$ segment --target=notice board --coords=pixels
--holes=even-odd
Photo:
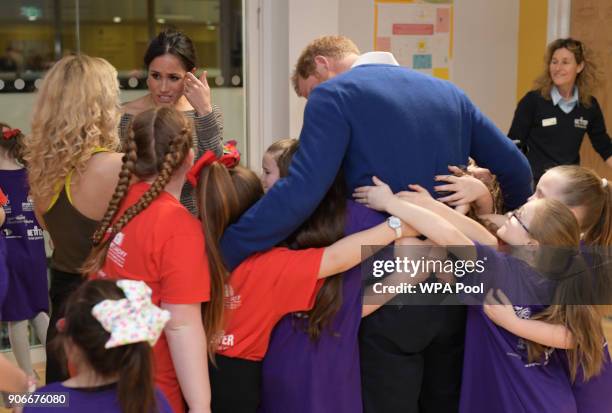
[[[447,80],[451,79],[451,67],[453,51],[453,0],[374,0],[374,49],[378,51],[387,51],[392,53],[401,65]]]

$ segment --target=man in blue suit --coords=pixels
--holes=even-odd
[[[448,173],[448,165],[466,165],[469,155],[481,166],[489,169],[497,176],[503,193],[506,208],[513,209],[523,204],[531,193],[532,174],[526,158],[498,128],[476,108],[463,92],[452,84],[399,66],[390,53],[374,52],[361,55],[350,40],[341,36],[327,36],[315,40],[301,53],[293,79],[296,92],[307,99],[299,148],[292,161],[288,177],[278,181],[264,197],[227,230],[222,240],[223,253],[228,267],[233,268],[251,254],[270,248],[286,238],[313,212],[329,188],[340,168],[344,168],[348,191],[370,184],[374,175],[388,184],[394,192],[405,190],[408,184],[420,184],[432,192],[435,175]],[[364,406],[365,412],[449,412],[457,410],[459,393],[465,316],[463,309],[448,307],[386,306],[362,321],[360,336]]]

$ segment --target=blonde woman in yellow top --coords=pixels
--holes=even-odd
[[[117,73],[113,66],[105,60],[84,55],[62,57],[46,74],[35,103],[30,135],[24,140],[25,148],[24,158],[27,165],[30,188],[39,222],[49,231],[54,247],[51,263],[50,297],[52,314],[47,339],[47,343],[56,335],[55,324],[63,315],[62,305],[70,293],[75,290],[82,281],[79,270],[92,247],[91,237],[108,206],[118,180],[122,162],[122,154],[115,152],[119,145],[118,130],[120,112]],[[66,378],[61,365],[51,352],[47,351],[46,382],[61,381]]]

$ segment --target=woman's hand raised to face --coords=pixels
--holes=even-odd
[[[184,84],[184,95],[197,113],[198,116],[204,116],[212,112],[211,93],[210,88],[207,82],[207,71],[204,71],[199,79],[192,73],[188,72],[185,77]]]

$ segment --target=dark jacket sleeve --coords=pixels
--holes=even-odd
[[[492,173],[496,175],[500,185],[504,199],[504,207],[508,210],[514,209],[525,203],[532,192],[533,178],[530,166],[524,154],[485,116],[479,110],[468,98],[464,97],[465,108],[471,121],[470,155],[478,165],[489,169]]]
[[[600,155],[605,162],[612,154],[612,142],[606,130],[605,121],[600,107],[596,99],[593,96],[591,110],[594,114],[593,118],[587,128],[587,132],[593,147]]]
[[[286,238],[315,210],[336,177],[347,149],[350,138],[350,128],[339,106],[337,96],[331,86],[323,84],[317,87],[311,94],[305,109],[303,127],[300,136],[300,145],[291,163],[288,176],[276,182],[263,198],[242,215],[238,222],[228,228],[225,232],[221,242],[222,253],[228,268],[233,269],[249,256],[256,252],[267,250]]]
[[[534,98],[534,93],[539,93],[533,91],[526,94],[519,102],[516,108],[515,112],[509,132],[508,137],[516,143],[518,143],[521,150],[526,151],[528,138],[532,127],[536,108],[536,102]]]

